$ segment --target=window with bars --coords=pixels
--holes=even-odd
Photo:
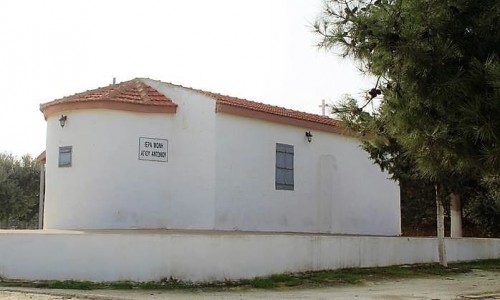
[[[59,167],[71,167],[72,163],[72,146],[67,146],[63,147],[59,147]]]
[[[294,146],[290,145],[277,143],[276,146],[276,167],[275,186],[276,190],[294,190]]]

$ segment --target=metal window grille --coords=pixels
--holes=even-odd
[[[276,146],[276,169],[275,186],[276,190],[294,190],[294,146],[290,145],[277,143]]]
[[[62,147],[59,147],[59,167],[71,167],[72,163],[72,146],[66,146]]]

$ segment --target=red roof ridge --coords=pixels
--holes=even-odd
[[[340,129],[342,126],[340,121],[336,119],[311,113],[304,112],[287,108],[246,99],[222,94],[218,93],[181,85],[148,78],[140,78],[160,82],[166,84],[191,90],[193,91],[215,99],[218,104],[228,105],[230,106],[242,108],[280,116],[319,123],[325,125],[336,127]]]
[[[309,116],[309,117],[325,119],[323,120],[328,121],[334,121],[338,122],[339,121],[327,116],[323,116],[315,114],[292,109],[281,106],[273,105],[247,99],[210,92],[204,91],[199,91],[204,94],[215,97],[219,101],[225,104],[233,106],[241,106],[245,107],[245,104],[249,105],[256,106],[251,108],[260,108],[262,109],[267,108],[280,110],[280,113],[276,113],[278,114],[285,113],[289,113],[295,115]],[[237,102],[239,101],[245,101],[243,102]],[[272,111],[268,113],[273,113]]]
[[[78,93],[51,101],[40,105],[40,109],[46,116],[55,112],[59,112],[66,109],[99,108],[106,108],[145,112],[175,112],[177,105],[170,99],[138,78],[130,80],[121,82]],[[151,109],[143,106],[150,106],[157,107],[158,111]]]
[[[318,115],[313,113],[310,113],[285,107],[284,106],[268,104],[263,102],[251,100],[244,98],[237,97],[218,93],[207,91],[200,90],[200,92],[207,94],[212,94],[216,96],[220,96],[230,98],[237,100],[240,100],[260,105],[269,106],[286,110],[292,112],[310,115],[320,117],[327,119],[334,119],[327,116]],[[228,104],[232,104],[232,102],[230,101],[225,101],[223,98],[219,101],[228,102]]]
[[[75,109],[102,108],[151,113],[175,113],[177,106],[171,99],[154,88],[148,80],[163,84],[190,90],[216,100],[216,112],[226,113],[308,128],[349,135],[354,134],[343,128],[340,121],[332,118],[282,107],[208,91],[148,78],[134,78],[134,79],[78,93],[48,102],[40,105],[40,109],[46,117],[52,114]]]
[[[83,92],[77,93],[67,96],[42,104],[42,106],[49,106],[57,103],[55,102],[80,101],[86,100],[87,101],[112,101],[135,102],[154,102],[151,97],[145,89],[146,88],[150,89],[157,93],[162,98],[170,104],[174,104],[171,99],[160,93],[142,81],[140,77],[134,79],[92,89],[87,90]],[[131,88],[135,88],[140,95],[140,99],[138,100],[123,98],[112,98],[115,96],[119,96]],[[81,97],[85,97],[89,98],[93,96],[99,99],[81,99]],[[99,95],[100,91],[103,93]]]

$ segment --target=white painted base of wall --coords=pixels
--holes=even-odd
[[[277,273],[353,267],[367,267],[406,264],[437,262],[437,238],[425,238],[357,236],[343,236],[312,234],[258,233],[211,231],[130,230],[57,231],[53,230],[27,231],[2,230],[0,234],[0,276],[5,278],[31,280],[67,280],[116,281],[120,280],[151,281],[172,277],[184,280],[203,281],[249,278]],[[449,261],[463,261],[479,259],[500,258],[500,239],[459,238],[445,240]]]

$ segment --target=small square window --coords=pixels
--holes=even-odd
[[[72,146],[67,146],[63,147],[59,147],[59,167],[71,167],[72,163]]]

